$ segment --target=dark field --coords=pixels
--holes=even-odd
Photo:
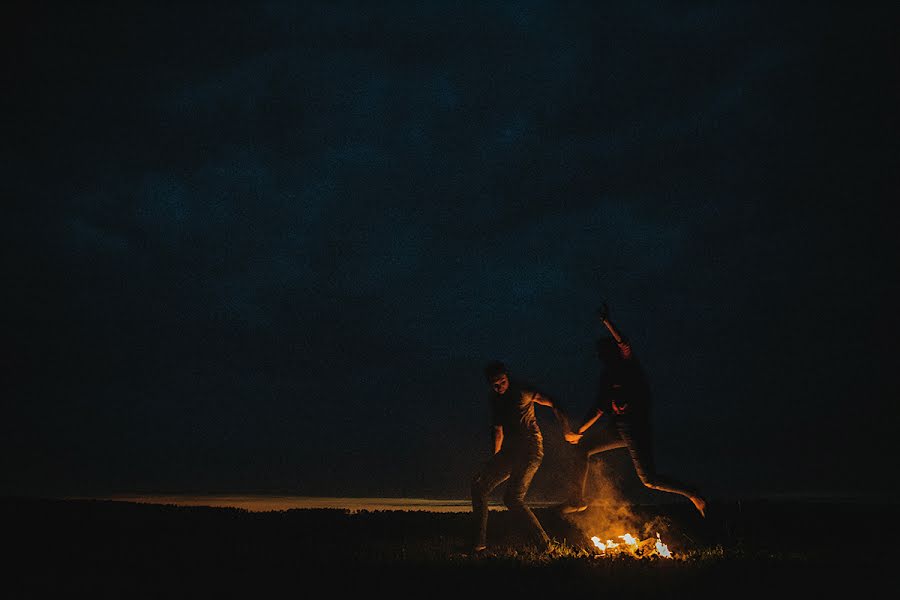
[[[550,535],[564,544],[550,554],[536,551],[519,539],[506,511],[491,512],[490,531],[491,552],[475,558],[466,555],[471,513],[450,513],[309,509],[256,513],[235,509],[140,504],[106,501],[4,498],[0,500],[3,518],[4,582],[10,598],[83,594],[89,597],[258,596],[293,595],[308,597],[385,594],[389,597],[416,595],[453,596],[575,594],[579,597],[618,594],[664,597],[729,597],[763,593],[776,596],[839,592],[862,598],[893,579],[896,566],[894,504],[765,501],[712,503],[703,521],[686,504],[633,507],[633,512],[662,535],[676,559],[595,558],[589,538],[575,525],[590,518],[590,510],[568,521],[548,509],[535,510]]]

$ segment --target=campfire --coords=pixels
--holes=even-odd
[[[623,542],[617,542],[612,539],[608,539],[604,542],[597,536],[590,537],[593,543],[599,551],[598,557],[624,555],[629,555],[635,558],[647,558],[656,556],[669,559],[674,558],[666,544],[663,543],[658,532],[655,538],[648,538],[644,540],[639,540],[631,534],[627,533],[616,537]]]

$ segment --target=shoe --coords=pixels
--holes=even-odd
[[[562,504],[558,506],[558,509],[561,514],[570,514],[584,511],[588,508],[587,504],[579,502],[575,503],[571,502],[567,502]]]

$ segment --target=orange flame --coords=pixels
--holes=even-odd
[[[625,552],[636,558],[642,558],[654,555],[669,559],[673,559],[673,555],[666,545],[662,541],[659,533],[657,531],[656,538],[649,538],[645,540],[640,540],[630,533],[626,533],[617,537],[623,540],[624,544],[615,542],[611,539],[607,539],[605,543],[597,536],[591,536],[591,540],[601,553],[600,556],[607,556],[611,554],[619,554]]]

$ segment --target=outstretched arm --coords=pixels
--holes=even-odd
[[[557,420],[561,425],[565,439],[571,443],[576,443],[582,436],[572,431],[569,419],[566,413],[558,403],[548,396],[539,392],[534,392],[533,399],[536,403],[549,407],[552,409]]]
[[[576,431],[577,434],[582,435],[605,413],[601,408],[598,407],[591,410],[585,417],[582,423]]]

